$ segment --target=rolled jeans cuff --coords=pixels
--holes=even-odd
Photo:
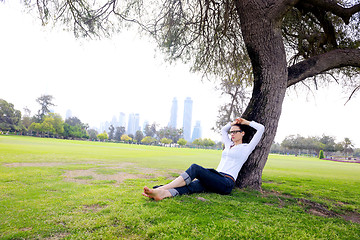
[[[192,182],[192,180],[188,173],[186,172],[185,172],[179,175],[184,179],[184,180],[187,186],[188,185]]]
[[[179,193],[176,189],[169,189],[168,191],[170,192],[173,197],[174,197],[180,194]]]

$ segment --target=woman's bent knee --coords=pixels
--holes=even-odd
[[[189,167],[192,168],[197,168],[201,166],[199,165],[194,163]]]

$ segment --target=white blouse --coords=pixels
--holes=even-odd
[[[223,150],[221,160],[216,170],[230,175],[236,180],[239,172],[248,157],[255,148],[259,142],[265,129],[263,125],[258,123],[254,121],[251,121],[250,124],[251,127],[257,130],[250,143],[246,143],[240,144],[233,146],[234,145],[233,141],[229,137],[228,132],[231,127],[231,123],[230,122],[222,128],[221,132],[222,136],[222,140],[226,148]]]

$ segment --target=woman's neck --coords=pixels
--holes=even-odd
[[[239,141],[235,141],[234,144],[235,146],[241,144],[242,144],[242,140],[237,140]]]

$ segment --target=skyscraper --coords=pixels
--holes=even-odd
[[[196,121],[196,123],[193,130],[192,137],[192,142],[196,139],[198,139],[202,137],[202,132],[201,125],[200,121]]]
[[[120,111],[119,122],[119,126],[121,127],[125,127],[126,126],[125,121],[125,113],[121,112]]]
[[[118,124],[116,116],[113,116],[111,123],[111,124],[115,129],[118,125]]]
[[[184,139],[187,141],[191,141],[191,130],[192,112],[192,106],[193,102],[190,97],[187,97],[184,102],[184,106],[183,125],[183,129]]]
[[[170,119],[170,121],[168,125],[168,126],[173,128],[177,128],[177,116],[178,106],[177,99],[178,98],[174,97],[172,103]]]
[[[137,114],[135,114],[135,132],[134,135],[137,131],[141,130],[140,123],[140,116],[137,112]]]
[[[129,114],[128,125],[127,133],[130,134],[135,135],[136,131],[140,130],[139,123],[139,114],[135,114],[131,113],[133,114]]]

